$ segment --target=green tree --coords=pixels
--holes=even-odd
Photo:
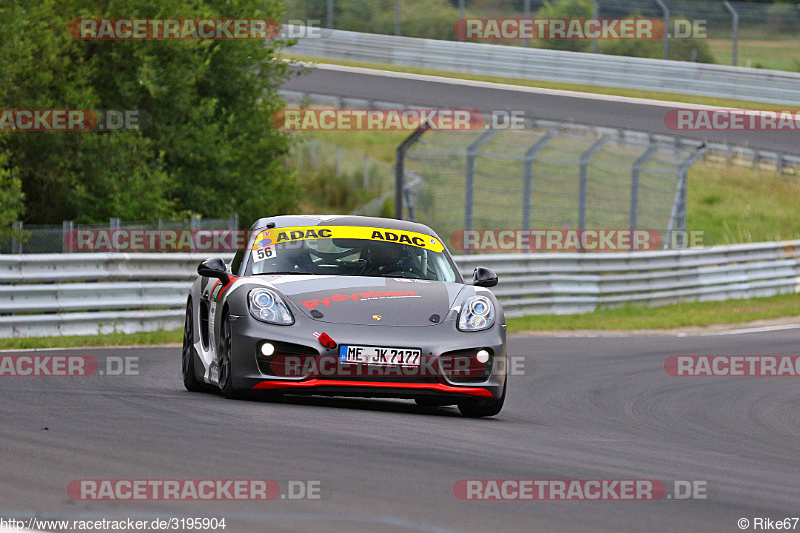
[[[23,208],[23,203],[24,195],[22,191],[22,186],[16,170],[8,166],[8,153],[0,153],[0,231],[7,229],[12,222],[18,220]]]
[[[276,0],[178,0],[166,3],[159,0],[140,0],[133,4],[126,0],[41,0],[35,3],[13,0],[0,6],[0,100],[5,108],[30,109],[137,109],[146,112],[152,122],[139,132],[14,132],[0,138],[0,148],[9,152],[6,168],[16,168],[25,194],[26,222],[54,223],[67,218],[83,222],[105,221],[111,216],[142,219],[197,213],[206,216],[222,216],[238,211],[244,223],[259,216],[287,211],[296,206],[297,192],[294,176],[280,165],[280,158],[288,149],[289,137],[272,126],[270,116],[284,104],[275,91],[288,72],[284,63],[274,60],[276,50],[286,44],[278,41],[143,41],[81,41],[70,38],[65,26],[73,18],[280,18],[281,4]]]

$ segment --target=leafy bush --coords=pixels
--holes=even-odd
[[[554,3],[547,2],[538,12],[536,18],[591,18],[594,13],[593,3],[589,0],[554,0]],[[542,40],[537,42],[541,47],[558,50],[575,51],[585,52],[591,50],[592,40]]]

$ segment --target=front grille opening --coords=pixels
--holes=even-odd
[[[477,347],[472,349],[461,350],[446,352],[439,357],[440,369],[443,375],[450,381],[454,383],[484,383],[490,378],[492,371],[494,359],[494,352],[489,348],[481,347]],[[480,363],[476,358],[477,352],[482,349],[489,351],[489,360],[485,363]]]
[[[303,376],[302,369],[313,365],[319,353],[316,349],[308,346],[277,341],[266,340],[257,344],[256,351],[256,361],[260,372],[264,375],[282,377],[294,377],[298,378]],[[261,351],[261,345],[268,342],[274,346],[274,353],[269,356],[265,356]]]

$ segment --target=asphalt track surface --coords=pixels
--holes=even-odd
[[[757,131],[675,132],[665,126],[664,117],[668,109],[686,107],[679,104],[658,104],[645,100],[638,103],[629,98],[611,98],[583,93],[562,94],[558,91],[532,92],[523,87],[497,85],[464,83],[458,80],[425,76],[412,76],[408,79],[401,74],[363,69],[340,70],[335,66],[295,70],[304,70],[301,76],[294,76],[282,85],[283,89],[297,91],[422,106],[489,111],[523,111],[524,117],[626,129],[725,143],[762,150],[783,152],[789,154],[800,155],[799,131]],[[778,105],[773,109],[786,109]]]
[[[591,338],[511,337],[510,355],[524,357],[523,375],[512,375],[505,410],[494,419],[464,419],[455,408],[421,408],[405,400],[288,398],[278,402],[227,400],[216,394],[186,392],[181,385],[179,348],[157,348],[42,351],[38,354],[89,354],[104,368],[108,356],[138,357],[139,375],[72,378],[34,377],[1,377],[0,428],[0,517],[31,515],[80,519],[157,518],[193,516],[227,518],[227,531],[389,531],[540,531],[544,532],[647,531],[738,532],[737,519],[797,517],[800,513],[800,378],[678,378],[665,374],[664,359],[674,354],[786,355],[798,353],[798,329],[762,333],[720,336]],[[253,502],[87,502],[70,500],[65,489],[73,479],[253,479],[320,480],[325,488],[321,500]],[[472,502],[457,500],[452,490],[457,479],[642,479],[707,481],[707,499],[686,501]]]

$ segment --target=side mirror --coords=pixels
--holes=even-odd
[[[201,276],[220,279],[224,284],[228,283],[230,279],[227,270],[226,265],[223,259],[218,257],[214,257],[205,260],[198,266],[197,271]]]
[[[496,286],[498,282],[498,277],[492,270],[484,267],[476,267],[473,276],[473,286],[490,287]]]

